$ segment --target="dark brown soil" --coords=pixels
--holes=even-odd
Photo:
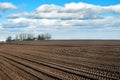
[[[52,40],[54,41],[39,41],[29,42],[9,43],[1,43],[0,46],[0,80],[120,80],[120,41],[97,41],[93,40],[89,41],[90,40],[82,41],[77,40],[75,41],[64,41],[58,41]]]

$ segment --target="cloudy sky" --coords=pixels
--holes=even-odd
[[[14,37],[16,34],[25,33],[32,33],[37,34],[44,33],[48,33],[52,34],[52,38],[55,39],[120,39],[120,0],[0,0],[0,41],[4,40],[10,35]]]

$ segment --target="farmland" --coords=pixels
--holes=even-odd
[[[79,41],[80,40],[62,41],[58,41],[53,40],[49,41],[35,41],[29,42],[9,43],[1,43],[0,46],[0,80],[120,80],[120,41],[100,41],[90,40],[92,41],[87,40],[83,40]]]

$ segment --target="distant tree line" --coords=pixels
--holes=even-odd
[[[7,37],[6,42],[17,42],[24,41],[28,41],[41,40],[50,40],[51,38],[51,34],[48,33],[44,34],[40,34],[36,36],[34,34],[28,33],[21,33],[21,34],[14,36],[16,37],[12,39],[12,37],[10,36]]]

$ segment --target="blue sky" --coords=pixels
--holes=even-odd
[[[0,37],[1,35],[0,41],[4,40],[10,35],[13,37],[18,34],[23,33],[30,33],[37,34],[44,33],[48,33],[52,34],[53,39],[120,39],[120,33],[119,35],[120,29],[120,0],[0,0]]]

